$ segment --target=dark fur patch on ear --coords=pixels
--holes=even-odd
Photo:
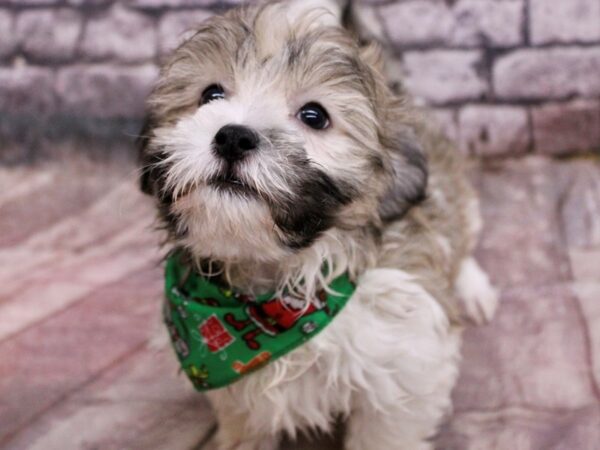
[[[167,192],[164,187],[167,168],[162,165],[157,167],[157,164],[163,161],[167,156],[162,152],[155,152],[148,156],[154,165],[152,167],[142,179],[142,184],[147,182],[150,190],[146,193],[155,197],[157,201],[157,207],[158,217],[160,221],[159,228],[167,231],[171,237],[178,238],[184,237],[188,230],[182,230],[179,218],[173,213],[171,209],[173,202],[173,197],[171,192]]]
[[[156,165],[161,159],[155,154],[151,154],[148,150],[148,146],[150,142],[152,131],[156,125],[155,120],[148,114],[145,119],[139,135],[136,141],[136,145],[138,150],[138,162],[140,166],[140,188],[145,194],[154,195],[154,185],[158,175],[156,172]]]
[[[396,135],[390,142],[386,143],[390,149],[392,176],[392,181],[383,197],[379,206],[379,214],[383,221],[388,222],[400,219],[411,207],[425,200],[428,178],[428,170],[426,158],[416,138],[412,132],[408,132]]]
[[[158,213],[162,228],[166,230],[173,236],[181,237],[185,233],[180,230],[178,224],[178,218],[171,211],[171,207],[173,202],[172,197],[169,193],[164,190],[166,171],[166,167],[161,164],[167,156],[163,151],[149,151],[148,147],[151,139],[151,134],[153,129],[156,125],[155,121],[151,116],[147,116],[137,141],[138,151],[138,159],[141,169],[140,180],[140,188],[145,194],[153,196],[157,199]]]

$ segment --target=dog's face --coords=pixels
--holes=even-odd
[[[323,9],[298,10],[277,2],[266,7],[235,10],[204,23],[196,34],[175,51],[149,101],[149,118],[142,135],[143,189],[159,198],[162,216],[172,236],[201,257],[223,260],[274,260],[312,245],[325,231],[334,228],[345,230],[374,225],[398,215],[423,195],[426,179],[425,164],[408,126],[402,124],[401,103],[387,90],[376,68],[377,58],[372,48],[361,49],[347,32],[335,24],[335,18]]]

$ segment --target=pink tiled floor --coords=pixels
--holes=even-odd
[[[0,449],[55,449],[106,448],[180,449],[199,448],[214,422],[203,398],[191,391],[178,374],[170,353],[151,348],[148,343],[157,324],[162,286],[158,237],[152,230],[152,205],[136,190],[133,167],[121,162],[99,164],[82,159],[48,163],[35,167],[0,168]],[[600,431],[600,164],[593,159],[565,162],[528,158],[481,169],[474,178],[482,195],[486,227],[478,256],[503,292],[500,311],[493,324],[467,332],[461,378],[455,393],[456,413],[439,435],[439,449],[561,449],[590,450],[599,448]],[[333,448],[323,442],[319,448]]]

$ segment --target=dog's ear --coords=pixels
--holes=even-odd
[[[140,167],[140,176],[139,180],[141,189],[145,194],[152,195],[154,194],[155,176],[155,170],[156,158],[150,153],[148,148],[151,137],[151,134],[155,126],[155,121],[149,113],[144,120],[142,128],[136,140],[136,144],[138,153],[138,163]]]
[[[420,123],[416,120],[417,114],[405,100],[394,93],[387,85],[385,75],[385,67],[382,48],[376,41],[364,43],[359,49],[360,59],[365,68],[364,72],[373,105],[377,105],[376,109],[379,125],[379,139],[384,155],[384,167],[387,172],[388,184],[381,198],[378,211],[382,221],[387,222],[400,219],[410,207],[425,199],[428,179],[428,169],[426,160],[417,131]]]
[[[379,205],[378,211],[381,218],[384,222],[394,221],[402,217],[410,207],[419,203],[425,199],[427,186],[428,176],[427,162],[415,132],[410,127],[399,124],[388,134],[384,131],[381,141],[389,156],[389,183]]]

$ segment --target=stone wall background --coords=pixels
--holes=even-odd
[[[390,73],[403,78],[405,85],[421,103],[431,106],[444,129],[459,142],[464,152],[487,157],[516,156],[534,152],[558,155],[600,150],[600,0],[357,0],[359,20],[380,39],[394,57],[390,64]],[[31,132],[33,123],[39,132],[59,135],[70,132],[82,123],[88,123],[92,133],[101,129],[108,133],[120,133],[119,124],[127,123],[133,131],[143,115],[144,98],[156,76],[159,61],[178,41],[185,30],[219,10],[240,2],[235,0],[0,0],[0,119],[0,135],[19,129],[22,137]]]

